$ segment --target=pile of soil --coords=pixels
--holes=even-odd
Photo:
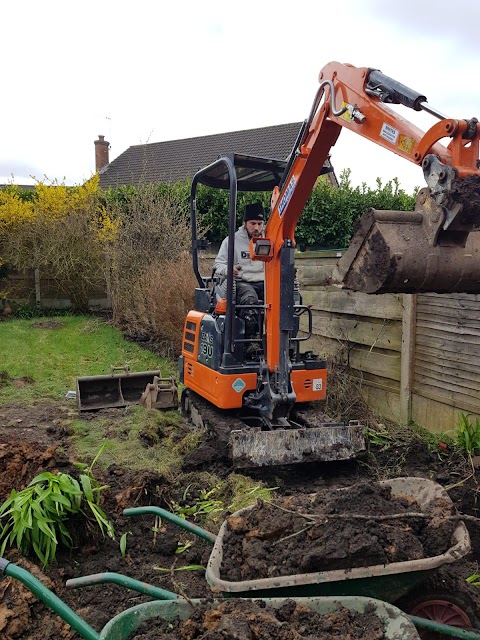
[[[350,611],[341,605],[332,613],[318,614],[289,600],[277,610],[261,601],[235,599],[225,601],[219,605],[205,604],[196,607],[191,617],[183,622],[177,619],[170,623],[158,620],[150,620],[146,632],[146,624],[134,635],[135,640],[191,640],[195,638],[199,640],[262,640],[268,638],[280,640],[299,640],[303,638],[311,640],[326,640],[342,638],[369,640],[381,640],[385,638],[383,622],[372,611],[361,613]]]
[[[193,546],[180,555],[175,554],[179,539],[183,542],[189,537],[178,528],[164,522],[157,533],[153,529],[155,524],[153,516],[125,518],[122,513],[124,508],[150,504],[170,508],[164,496],[179,502],[180,496],[172,494],[172,487],[168,480],[153,471],[137,473],[112,465],[102,475],[97,467],[97,479],[110,487],[103,492],[102,506],[116,528],[116,540],[104,539],[80,527],[75,528],[75,549],[59,549],[57,562],[43,570],[36,557],[24,558],[14,549],[6,552],[7,558],[29,570],[99,632],[117,613],[151,599],[144,595],[114,584],[103,584],[75,590],[65,588],[65,580],[104,571],[119,572],[150,584],[193,598],[211,598],[211,592],[202,571],[175,571],[183,565],[195,564],[206,565],[212,546],[192,536]],[[311,493],[329,496],[338,487],[356,487],[359,482],[372,483],[377,480],[397,476],[419,476],[432,479],[444,485],[455,485],[448,491],[459,512],[480,517],[480,473],[471,476],[471,466],[451,452],[442,459],[421,441],[410,440],[385,449],[372,447],[366,460],[359,461],[311,464],[281,472],[269,470],[249,474],[252,478],[280,488],[276,492],[285,508],[303,513],[312,508]],[[78,415],[70,403],[40,400],[31,405],[0,404],[0,501],[6,500],[12,487],[21,491],[41,470],[60,471],[74,474],[78,470],[72,463],[77,457],[71,443],[72,431],[70,423]],[[0,638],[7,640],[79,640],[80,636],[18,581],[7,577],[0,577]],[[469,557],[445,566],[398,606],[408,613],[421,596],[454,595],[478,629],[480,623],[471,612],[480,611],[480,589],[466,582],[467,577],[478,572],[477,562],[480,552],[480,528],[474,523],[466,522],[472,541],[472,553]],[[372,497],[351,498],[351,510],[370,514]],[[217,463],[215,473],[224,478],[232,469]],[[126,556],[120,554],[119,540],[127,532]],[[121,408],[108,415],[121,419],[124,414]],[[292,540],[295,547],[302,547],[301,537],[297,535]],[[274,514],[276,522],[285,514],[276,507]],[[405,528],[412,527],[412,520],[407,519]],[[208,461],[207,467],[210,472],[215,465]],[[155,566],[172,570],[159,572]],[[309,524],[300,518],[297,523]]]
[[[444,519],[452,513],[452,504],[445,500],[434,501],[424,511],[410,496],[394,497],[389,486],[373,483],[360,483],[345,489],[326,489],[312,496],[291,496],[273,504],[261,502],[241,515],[227,518],[227,531],[224,538],[221,577],[230,581],[240,581],[357,567],[364,567],[418,559],[439,555],[448,550],[456,521]],[[425,513],[429,518],[409,517],[394,519],[373,519],[373,517],[397,514],[404,515],[410,513]],[[345,518],[346,513],[360,515],[362,519]]]

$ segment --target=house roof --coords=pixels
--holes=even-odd
[[[273,126],[170,141],[131,146],[100,172],[100,184],[101,188],[114,187],[125,184],[154,183],[160,182],[171,183],[193,177],[197,171],[214,161],[220,156],[231,153],[238,153],[266,158],[283,159],[287,158],[291,152],[302,123],[293,123]]]

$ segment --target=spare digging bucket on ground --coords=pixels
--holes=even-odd
[[[130,372],[128,366],[116,367],[111,366],[110,375],[86,376],[77,378],[77,393],[78,407],[80,411],[97,410],[105,408],[116,408],[134,404],[138,404],[148,385],[152,385],[155,381],[162,386],[162,392],[166,393],[168,397],[162,404],[162,408],[178,407],[178,401],[175,405],[176,392],[176,386],[172,378],[167,379],[161,378],[160,370],[139,372]],[[171,386],[175,386],[174,391]]]

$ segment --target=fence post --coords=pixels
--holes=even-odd
[[[41,306],[41,296],[40,277],[40,273],[39,268],[35,268],[34,270],[35,292],[35,298],[36,306],[40,308]]]
[[[416,314],[417,294],[403,294],[402,299],[403,312],[402,315],[402,341],[401,360],[400,383],[400,423],[407,424],[412,420],[412,391],[414,375],[415,343]]]

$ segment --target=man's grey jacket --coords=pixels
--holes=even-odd
[[[264,262],[250,259],[250,240],[244,225],[235,232],[235,244],[234,265],[240,265],[241,269],[238,279],[247,282],[260,282],[264,281]],[[227,236],[223,241],[216,257],[214,265],[215,275],[227,278],[228,253],[228,248],[229,242]]]

